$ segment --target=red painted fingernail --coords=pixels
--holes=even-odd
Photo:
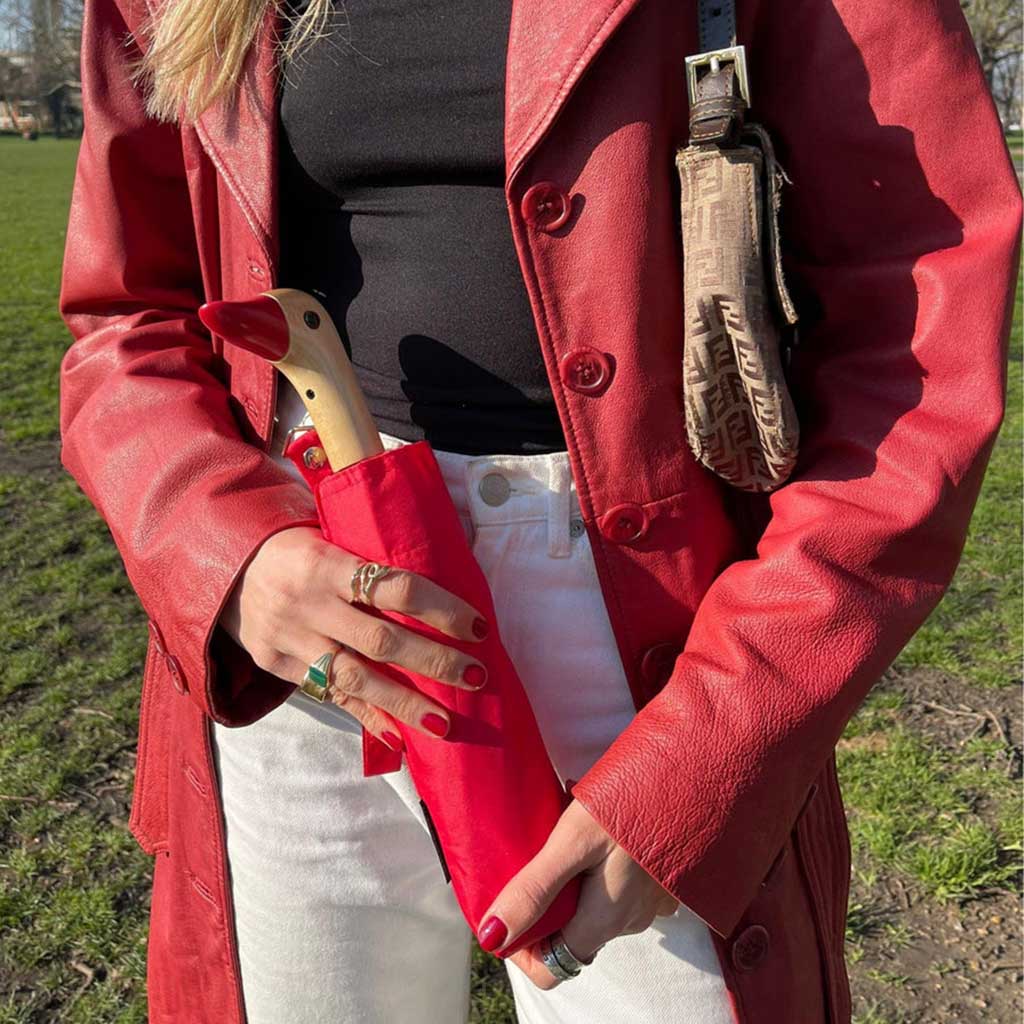
[[[391,731],[383,731],[382,738],[387,745],[394,751],[401,752],[404,748],[403,741],[399,735]]]
[[[463,673],[462,678],[468,685],[474,689],[479,689],[485,684],[487,677],[486,669],[482,665],[476,664],[468,665]]]
[[[433,713],[428,713],[420,720],[423,727],[436,736],[443,737],[447,734],[449,727],[449,723],[447,719],[439,714]]]
[[[472,633],[478,638],[482,639],[489,633],[489,625],[487,621],[481,617],[474,618],[472,625]]]
[[[504,945],[508,931],[506,926],[497,916],[491,916],[482,926],[478,935],[478,940],[482,949],[487,952],[493,952]]]

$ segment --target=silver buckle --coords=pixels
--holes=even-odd
[[[717,71],[721,62],[730,62],[734,63],[742,97],[750,107],[749,85],[744,46],[740,45],[688,56],[685,59],[688,94],[691,106],[695,101],[695,94],[697,82],[697,68],[711,65],[712,71]]]
[[[281,456],[287,455],[287,449],[294,439],[297,434],[307,432],[315,428],[307,424],[300,424],[291,427],[286,434],[281,449]]]

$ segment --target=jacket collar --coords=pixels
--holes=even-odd
[[[506,189],[551,125],[581,75],[617,27],[639,0],[573,0],[556,4],[548,0],[513,0],[506,67],[505,124]],[[198,137],[241,210],[269,263],[277,263],[277,125],[278,77],[275,71],[274,39],[285,27],[279,4],[271,0],[256,42],[243,65],[241,87],[230,104],[222,102],[209,107],[200,117],[196,126]]]

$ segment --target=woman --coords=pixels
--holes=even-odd
[[[940,598],[954,571],[1003,408],[1008,324],[1019,245],[1020,193],[964,19],[955,0],[917,0],[894,9],[856,3],[739,4],[738,37],[749,47],[753,103],[794,183],[784,216],[786,271],[802,302],[802,342],[790,376],[802,421],[801,457],[792,478],[761,507],[716,480],[689,455],[682,419],[680,259],[673,152],[687,137],[683,55],[697,52],[696,7],[662,0],[519,1],[494,11],[459,3],[339,5],[333,33],[303,52],[297,45],[330,6],[317,0],[288,17],[269,2],[167,4],[151,27],[141,3],[89,0],[82,37],[85,120],[62,279],[61,312],[76,339],[62,365],[62,460],[107,520],[150,621],[131,831],[156,859],[148,963],[151,1021],[464,1020],[469,948],[405,774],[361,777],[359,727],[389,743],[388,715],[444,738],[444,709],[394,690],[375,662],[422,668],[452,686],[477,685],[486,666],[398,630],[373,639],[350,586],[359,559],[322,541],[310,493],[278,452],[300,409],[269,365],[205,329],[195,313],[204,300],[247,298],[281,284],[316,290],[343,330],[388,446],[428,437],[495,595],[500,631],[531,695],[554,762],[575,796],[544,849],[498,897],[478,938],[498,951],[532,923],[567,877],[583,872],[581,906],[562,936],[583,973],[559,985],[532,949],[514,955],[510,975],[521,1021],[845,1022],[851,1017],[842,946],[850,854],[832,750],[848,718]],[[467,640],[485,629],[473,608],[398,567],[374,596]],[[310,662],[335,644],[333,706],[310,703],[296,688]],[[288,76],[275,74],[284,28],[292,45]]]

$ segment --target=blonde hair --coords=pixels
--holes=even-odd
[[[156,19],[147,14],[138,33],[146,38],[141,58],[129,67],[133,83],[142,82],[147,115],[161,121],[194,121],[207,107],[223,98],[228,98],[239,83],[243,62],[257,36],[269,5],[281,4],[288,27],[283,43],[281,37],[273,40],[278,69],[306,43],[322,34],[332,0],[311,0],[299,15],[287,7],[285,0],[165,0]]]

